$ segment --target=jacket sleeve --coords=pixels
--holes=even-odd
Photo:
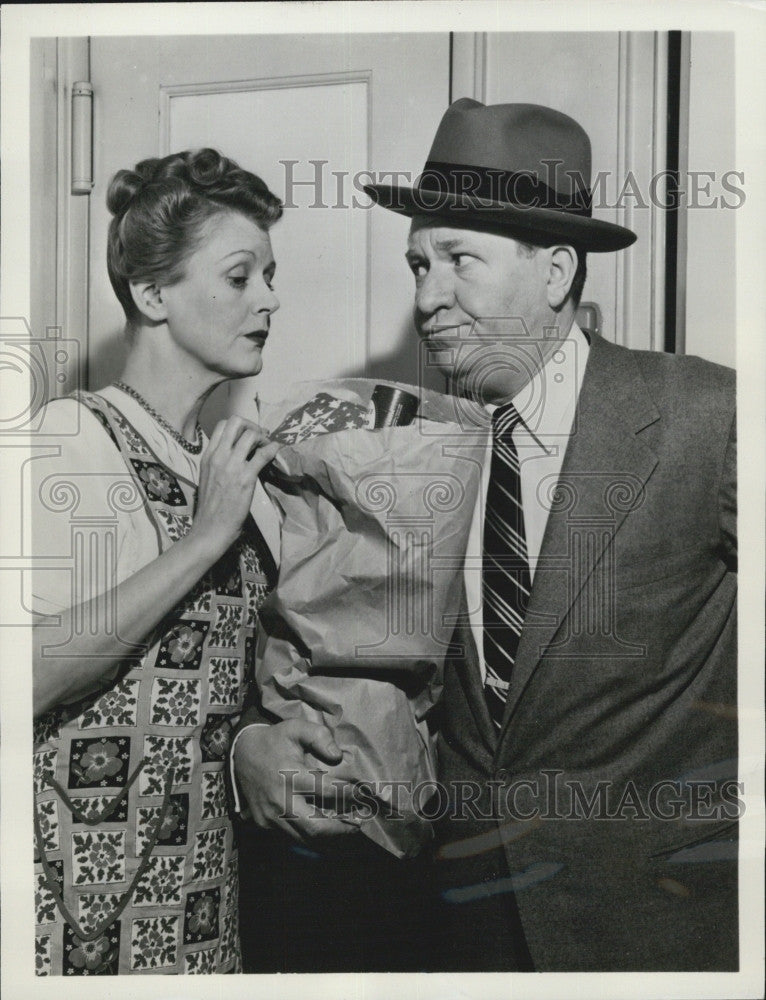
[[[261,703],[260,695],[257,686],[253,683],[248,694],[246,702],[232,737],[228,765],[225,769],[225,785],[230,812],[247,819],[247,807],[242,803],[237,785],[234,764],[234,753],[237,740],[245,728],[254,725],[269,725],[280,720],[271,714],[266,712]]]
[[[732,419],[729,436],[723,463],[721,481],[719,491],[719,521],[722,547],[725,560],[730,566],[732,570],[737,571],[737,482],[736,445],[736,412]]]

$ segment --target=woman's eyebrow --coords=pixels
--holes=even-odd
[[[225,255],[221,258],[219,262],[224,260],[231,256],[241,253],[245,253],[255,258],[256,254],[252,251],[248,249],[243,248],[238,250],[233,251]]]

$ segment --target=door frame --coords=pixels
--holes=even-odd
[[[627,32],[618,32],[617,124],[618,186],[631,170],[642,193],[650,189],[651,180],[666,169],[667,149],[668,32]],[[634,245],[618,256],[616,281],[616,338],[618,343],[632,348],[663,351],[665,342],[666,211],[651,199],[647,210],[639,210],[626,198],[626,203],[617,209],[613,221],[636,232],[638,239]],[[451,102],[465,96],[484,102],[487,91],[487,33],[461,33],[452,34]],[[680,302],[676,318],[677,351],[683,350],[684,309]],[[678,241],[676,267],[679,274],[685,273],[685,243]],[[685,208],[680,206],[678,215],[683,216]]]
[[[74,83],[90,80],[90,45],[87,37],[32,38],[30,56],[30,166],[31,274],[30,319],[34,338],[55,337],[78,341],[79,352],[69,352],[67,361],[57,366],[57,379],[49,380],[48,397],[64,396],[76,388],[87,386],[88,367],[88,325],[89,193],[72,194],[72,92]]]

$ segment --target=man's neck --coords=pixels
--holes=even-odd
[[[527,340],[520,340],[513,344],[498,345],[495,371],[482,379],[478,386],[458,385],[453,391],[473,399],[484,405],[499,406],[512,401],[521,394],[545,367],[555,353],[570,335],[575,317],[574,310],[570,310],[566,316],[558,315],[555,322]]]

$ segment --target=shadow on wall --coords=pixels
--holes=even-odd
[[[108,336],[100,341],[97,347],[89,357],[88,366],[88,389],[96,391],[118,378],[123,369],[129,349],[129,341],[123,327],[112,329]]]

